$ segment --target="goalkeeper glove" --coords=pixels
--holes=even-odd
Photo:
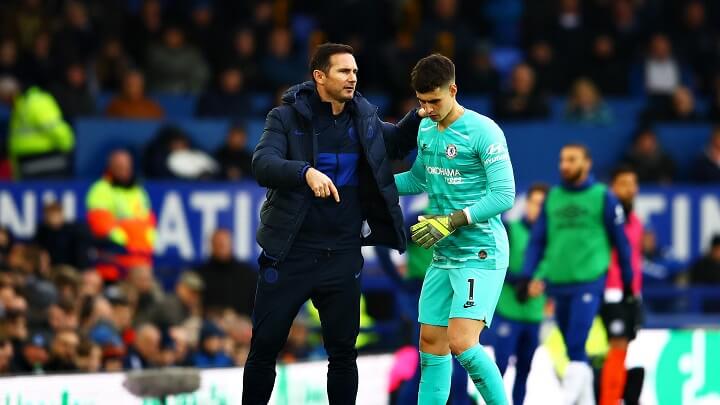
[[[423,216],[419,222],[410,228],[412,240],[419,245],[427,249],[431,247],[454,232],[458,228],[468,224],[468,219],[463,210],[458,210],[448,215],[434,216]]]

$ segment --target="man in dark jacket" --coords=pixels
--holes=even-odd
[[[203,306],[206,314],[221,314],[227,309],[232,309],[243,315],[251,315],[257,281],[257,273],[247,264],[239,261],[233,257],[232,246],[232,234],[226,229],[217,229],[211,237],[211,250],[209,259],[197,271],[204,281],[203,300]]]
[[[358,380],[355,344],[359,330],[360,278],[363,261],[360,248],[364,245],[383,245],[403,251],[406,241],[397,190],[391,173],[390,158],[401,158],[416,146],[417,131],[423,111],[412,111],[396,126],[382,122],[377,115],[377,108],[356,92],[357,68],[351,47],[339,44],[323,44],[316,49],[310,63],[313,80],[291,87],[283,97],[283,104],[268,113],[263,134],[253,156],[253,173],[259,184],[268,188],[267,199],[261,210],[257,239],[264,251],[259,258],[260,268],[253,319],[253,333],[250,352],[244,371],[243,404],[266,404],[270,398],[275,378],[275,361],[287,338],[292,321],[305,301],[311,298],[321,318],[324,345],[329,357],[328,394],[330,404],[355,404]]]

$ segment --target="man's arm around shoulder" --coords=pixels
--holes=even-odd
[[[419,126],[423,116],[423,112],[417,109],[413,109],[401,120],[396,124],[380,121],[382,126],[383,135],[388,156],[391,159],[402,159],[411,151],[417,147],[417,134]]]

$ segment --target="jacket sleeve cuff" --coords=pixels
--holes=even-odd
[[[306,173],[309,169],[311,166],[311,165],[306,163],[304,166],[302,166],[298,174],[299,174],[299,181],[302,183],[306,182],[305,181],[305,177]]]

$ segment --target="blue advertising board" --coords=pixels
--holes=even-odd
[[[157,219],[158,236],[155,251],[159,266],[201,261],[208,253],[208,237],[218,226],[232,230],[234,251],[238,259],[252,261],[260,251],[254,239],[258,224],[258,214],[265,197],[264,190],[252,182],[227,183],[171,182],[148,182],[146,184]],[[651,224],[661,245],[672,247],[677,260],[691,260],[704,251],[713,235],[720,232],[720,187],[671,187],[643,189],[636,203],[636,210],[644,223]],[[42,204],[53,199],[61,202],[67,219],[71,221],[85,219],[85,195],[91,183],[85,181],[67,182],[42,182],[0,183],[0,225],[8,227],[18,239],[31,239],[42,216]],[[405,212],[416,212],[422,209],[424,197],[408,197],[401,200]],[[519,193],[515,207],[507,216],[515,216],[522,210],[523,198]],[[373,263],[372,251],[367,249],[368,263]]]

